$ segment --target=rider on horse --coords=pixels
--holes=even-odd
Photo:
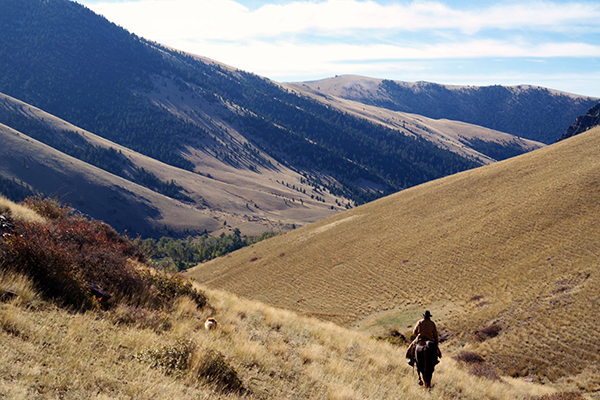
[[[422,315],[422,319],[418,321],[413,330],[413,333],[416,337],[407,350],[406,357],[410,366],[414,366],[415,352],[415,346],[422,340],[432,340],[436,345],[438,357],[442,357],[439,347],[439,338],[437,329],[435,323],[431,319],[432,315],[428,310]]]

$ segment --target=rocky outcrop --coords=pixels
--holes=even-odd
[[[568,138],[584,132],[593,127],[600,125],[600,103],[591,108],[586,114],[579,117],[576,120],[567,130],[557,141],[557,142]]]

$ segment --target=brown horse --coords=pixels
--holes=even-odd
[[[431,381],[434,370],[437,363],[437,350],[435,342],[420,340],[415,348],[415,353],[416,365],[419,378],[419,384],[424,385],[427,389],[431,388]]]

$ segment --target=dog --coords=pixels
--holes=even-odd
[[[211,318],[207,318],[204,325],[206,330],[215,330],[217,327],[217,322],[214,318],[210,317]]]

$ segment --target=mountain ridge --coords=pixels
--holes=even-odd
[[[275,177],[287,177],[293,179],[292,171],[271,177],[272,183],[270,187],[254,181],[251,187],[238,177],[242,174],[237,171],[237,180],[232,172],[222,171],[219,180],[180,169],[160,162],[74,126],[27,104],[0,94],[0,116],[6,108],[29,115],[49,126],[48,130],[55,134],[57,130],[70,133],[69,137],[80,144],[84,142],[103,149],[112,149],[125,160],[129,170],[138,167],[164,181],[172,180],[189,196],[193,197],[194,203],[171,200],[174,210],[181,209],[193,209],[196,216],[189,215],[179,221],[175,219],[156,221],[155,228],[167,225],[178,231],[201,232],[205,230],[217,233],[227,220],[229,229],[237,227],[247,233],[255,233],[264,231],[285,229],[285,224],[313,221],[324,216],[333,214],[331,208],[309,197],[296,205],[292,198],[299,195],[298,191],[275,182]],[[56,193],[65,200],[77,205],[82,192],[76,185],[72,188],[72,192],[60,194],[47,185],[35,184],[31,177],[27,178],[19,163],[11,162],[12,156],[0,160],[1,169],[3,175],[18,179],[49,193]],[[98,214],[119,228],[123,227],[123,221],[116,221],[105,214]],[[80,203],[79,208],[90,215],[95,211]],[[30,157],[38,157],[46,153],[38,149]],[[148,226],[144,223],[143,233],[149,234]],[[161,232],[166,233],[161,227],[153,236]],[[330,196],[322,194],[328,201],[332,201]],[[312,208],[310,213],[301,212]],[[120,177],[131,180],[130,176]],[[129,232],[137,232],[130,227]],[[290,216],[285,216],[291,212],[295,213]],[[267,207],[267,211],[260,210]]]
[[[585,114],[578,117],[575,121],[557,141],[560,141],[579,134],[588,130],[596,126],[600,125],[600,102],[598,104],[590,108]]]
[[[548,144],[552,143],[562,134],[575,118],[582,114],[600,99],[531,85],[503,86],[470,86],[448,85],[429,82],[404,82],[350,75],[343,75],[315,81],[297,83],[296,86],[303,85],[323,93],[396,111],[414,113],[436,119],[442,118],[471,123]],[[514,121],[519,121],[519,125],[514,125]]]
[[[518,137],[502,132],[462,122],[445,119],[436,119],[370,105],[335,94],[325,94],[319,90],[302,83],[288,83],[283,86],[344,112],[364,118],[370,121],[402,132],[408,136],[420,137],[443,148],[484,165],[527,152],[544,146],[543,143]]]

